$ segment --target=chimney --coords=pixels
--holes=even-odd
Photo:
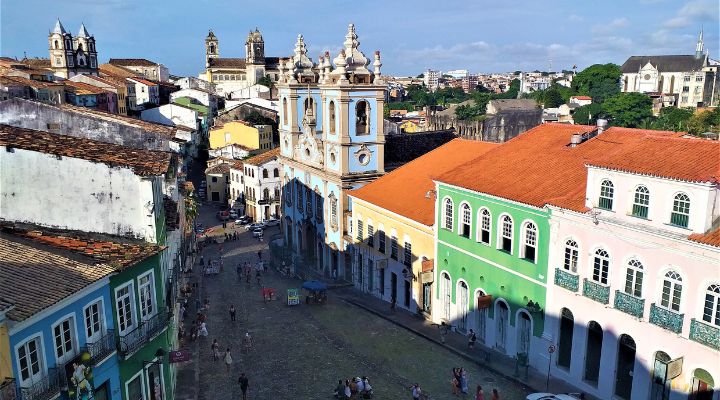
[[[607,126],[607,122],[608,123],[606,119],[597,119],[596,123],[597,129],[597,135],[598,135],[602,134]]]
[[[576,147],[583,142],[582,134],[578,133],[576,133],[571,136],[570,145],[570,147],[574,148],[575,147]]]

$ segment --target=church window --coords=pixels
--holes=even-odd
[[[234,81],[235,79],[236,81],[236,75],[232,75],[231,74],[230,79]]]
[[[288,122],[288,115],[287,117],[288,111],[287,98],[283,98],[282,107],[283,120],[283,124],[287,124]]]
[[[367,102],[362,100],[357,103],[356,108],[356,135],[362,135],[369,134],[369,119],[370,113],[369,106]]]
[[[323,222],[323,204],[324,200],[320,193],[315,193],[316,201],[315,199],[316,205],[316,220],[319,224]]]
[[[303,199],[304,191],[301,183],[298,180],[297,185],[297,202],[296,206],[299,211],[302,212],[303,210]]]
[[[331,134],[335,134],[336,130],[336,114],[335,105],[334,101],[330,101],[328,106],[329,110],[329,131]]]
[[[210,44],[210,48],[209,52],[210,54],[214,54],[215,52],[215,46],[214,44]]]
[[[83,51],[83,47],[82,43],[79,43],[78,46],[77,50],[79,51]],[[688,80],[689,82],[689,79]]]
[[[312,109],[313,113],[314,116],[315,114],[315,103],[313,97],[309,97],[305,99],[304,104],[304,111],[306,116],[308,113],[308,111]]]
[[[54,48],[57,49],[59,48],[59,43],[56,39],[54,42]]]
[[[263,178],[268,178],[269,176],[268,170],[267,169],[263,169],[262,176],[263,174]]]

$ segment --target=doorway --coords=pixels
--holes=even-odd
[[[588,331],[586,349],[584,380],[597,387],[598,382],[603,340],[603,331],[600,325],[596,321],[591,321],[588,326]]]
[[[714,389],[714,380],[708,371],[698,368],[693,373],[693,378],[690,400],[713,400],[715,392]]]
[[[518,325],[518,353],[522,353],[529,354],[531,331],[531,317],[527,312],[523,311],[519,313]]]
[[[662,351],[658,351],[655,355],[653,367],[651,394],[651,400],[667,400],[669,396],[670,386],[670,382],[667,378],[667,363],[672,360],[669,355]]]
[[[443,310],[442,318],[449,322],[450,320],[451,287],[451,283],[449,275],[443,271],[441,285],[441,294],[442,298]]]
[[[479,340],[483,343],[485,343],[486,334],[487,316],[487,308],[480,308],[481,302],[480,297],[487,295],[480,289],[477,293],[477,298],[476,309],[475,314],[477,319],[476,322],[476,334]]]
[[[458,290],[455,296],[459,297],[456,302],[459,304],[460,313],[458,323],[458,329],[462,332],[467,332],[467,321],[469,305],[469,297],[467,284],[463,281],[460,281],[458,285]]]
[[[635,364],[636,346],[633,338],[628,335],[624,334],[620,336],[619,343],[616,371],[615,395],[620,398],[629,400],[631,398],[633,382],[633,376]]]
[[[574,331],[574,316],[570,310],[564,307],[561,312],[560,327],[558,346],[558,351],[557,366],[564,368],[569,369],[571,364],[573,335]]]
[[[391,272],[391,301],[393,302],[397,302],[397,283],[398,279],[397,278],[397,274],[393,272],[392,274]]]
[[[509,310],[507,304],[503,301],[497,301],[496,332],[496,347],[501,353],[506,353],[507,327],[509,320]]]
[[[408,280],[404,280],[404,306],[408,309],[410,308],[410,304],[412,296],[411,295],[411,282]]]

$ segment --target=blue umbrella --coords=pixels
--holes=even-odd
[[[320,291],[327,290],[327,285],[322,282],[314,280],[310,281],[305,281],[302,286],[305,289],[312,291]]]

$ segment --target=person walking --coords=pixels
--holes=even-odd
[[[497,389],[495,387],[492,391],[492,393],[491,400],[500,400],[500,397]]]
[[[233,362],[232,356],[231,355],[230,348],[227,348],[224,356],[224,360],[226,367],[227,372],[229,373],[230,371],[231,366]]]
[[[452,368],[451,388],[452,394],[456,396],[459,394],[460,382],[460,375],[459,368]]]
[[[236,321],[236,310],[234,306],[235,305],[230,305],[229,310],[230,318],[232,322]]]
[[[262,260],[262,250],[258,250],[258,259],[261,260]]]
[[[205,337],[209,336],[208,335],[208,331],[205,322],[201,322],[199,325],[198,330],[198,336]]]
[[[245,373],[241,373],[237,383],[239,383],[242,394],[242,400],[247,400],[247,394],[249,386],[248,378],[246,377]]]
[[[473,349],[475,345],[477,338],[475,333],[473,329],[470,329],[468,333],[468,347],[469,349]]]
[[[411,392],[412,394],[412,398],[413,400],[417,400],[421,398],[422,393],[422,389],[421,389],[419,384],[417,383],[416,383],[410,387]]]
[[[475,400],[485,400],[484,393],[481,386],[479,385],[477,385],[475,397]]]
[[[468,381],[467,372],[464,368],[460,368],[459,372],[460,378],[460,389],[461,391],[464,395],[468,394],[469,389],[468,386]]]
[[[211,345],[211,349],[213,361],[217,361],[219,358],[219,344],[217,340],[218,339],[214,339],[212,344]]]
[[[445,344],[448,331],[448,326],[445,322],[441,322],[440,326],[439,327],[441,343],[444,344]]]

